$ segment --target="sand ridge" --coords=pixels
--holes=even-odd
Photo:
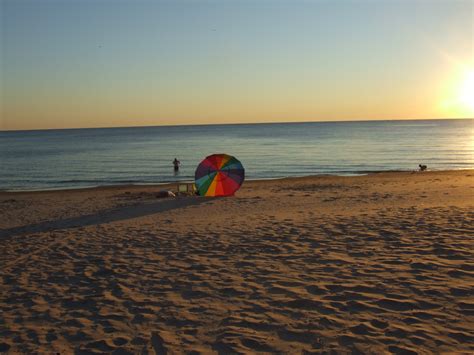
[[[474,173],[470,171],[378,174],[362,177],[314,177],[246,183],[235,198],[182,198],[173,202],[152,198],[156,187],[119,188],[70,193],[0,194],[3,215],[1,244],[0,350],[14,353],[51,352],[72,353],[241,353],[258,352],[281,353],[418,353],[423,354],[444,352],[467,353],[474,351]],[[64,226],[64,220],[82,221],[88,216],[90,224]],[[40,204],[43,195],[49,203]],[[72,200],[75,210],[68,211]]]

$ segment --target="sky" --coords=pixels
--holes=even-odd
[[[231,123],[395,119],[467,118],[474,116],[474,0],[247,0],[169,0],[0,0],[0,103],[1,107],[0,130]]]

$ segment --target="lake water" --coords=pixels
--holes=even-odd
[[[457,169],[474,168],[474,119],[461,120],[330,122],[238,125],[214,125],[88,129],[0,132],[0,189],[18,190],[81,187],[102,185],[155,183],[194,179],[194,171],[200,161],[208,155],[215,153],[225,153],[236,156],[244,165],[247,179],[259,179],[321,174],[362,174],[374,171],[399,170],[415,170],[420,162],[432,169]],[[172,162],[176,156],[182,162],[181,169],[178,175],[174,174]]]

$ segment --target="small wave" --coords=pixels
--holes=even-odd
[[[102,184],[100,183],[107,184],[113,183],[122,184],[130,184],[138,182],[142,182],[139,180],[118,180],[90,179],[70,179],[72,180],[67,180],[51,181],[50,184],[88,184],[86,183]]]

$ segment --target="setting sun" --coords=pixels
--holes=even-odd
[[[451,73],[450,78],[445,84],[444,97],[440,102],[442,110],[448,115],[463,116],[467,117],[474,114],[474,67],[471,65],[468,66],[459,64],[455,73]]]

